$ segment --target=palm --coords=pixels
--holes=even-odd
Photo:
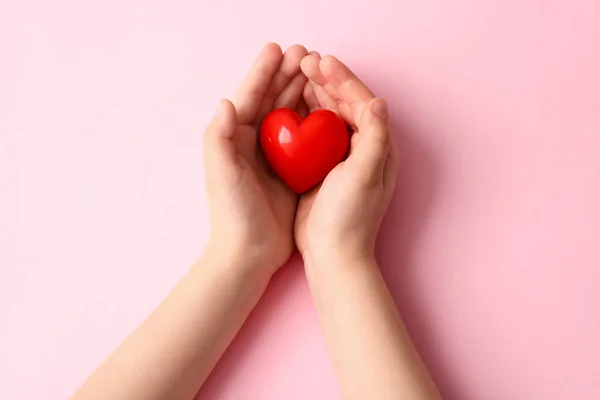
[[[343,190],[339,190],[339,184],[343,181],[342,176],[344,172],[344,161],[332,170],[322,184],[301,196],[298,203],[294,229],[297,245],[300,250],[306,248],[308,236],[307,233],[307,227],[308,221],[311,217],[319,215],[325,218],[314,218],[321,221],[320,225],[317,229],[322,232],[327,229],[327,216],[329,207],[336,207],[336,204],[340,204],[344,200],[337,202],[335,193],[343,193]]]
[[[282,55],[279,46],[269,43],[263,50],[233,100],[238,116],[239,125],[235,136],[235,164],[238,174],[237,190],[241,192],[244,202],[244,218],[250,225],[261,228],[253,231],[259,236],[258,241],[268,247],[275,264],[280,265],[288,258],[293,248],[293,226],[298,196],[288,188],[269,168],[257,145],[257,136],[260,124],[268,112],[283,107],[295,109],[305,115],[307,107],[301,95],[307,79],[300,69],[300,62],[308,53],[303,46],[293,46]]]
[[[239,143],[235,167],[239,169],[238,189],[241,195],[246,201],[246,221],[255,226],[259,224],[264,228],[258,233],[264,236],[265,241],[277,241],[269,245],[273,252],[272,256],[277,264],[283,264],[293,249],[293,240],[291,233],[297,201],[297,195],[292,191],[279,179],[268,170],[263,157],[256,145],[257,130],[255,126],[241,125],[236,136],[247,139],[244,143]]]

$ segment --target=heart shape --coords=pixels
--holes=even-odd
[[[315,110],[304,121],[298,113],[290,109],[282,108],[273,111],[266,116],[262,123],[260,130],[260,144],[266,159],[278,176],[293,190],[297,193],[302,193],[310,189],[324,179],[330,171],[344,159],[349,145],[349,134],[345,123],[337,114],[328,110]]]

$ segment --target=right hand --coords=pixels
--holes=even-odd
[[[305,86],[304,99],[310,110],[325,108],[337,112],[354,131],[349,157],[333,169],[320,186],[301,196],[295,221],[294,234],[297,246],[307,264],[330,259],[349,261],[374,257],[374,246],[378,230],[393,193],[397,176],[398,164],[398,153],[388,126],[388,112],[385,100],[376,98],[364,83],[342,63],[334,57],[328,56],[321,59],[317,53],[311,53],[301,61],[302,70],[309,80]]]

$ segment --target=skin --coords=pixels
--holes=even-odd
[[[303,257],[309,281],[341,388],[345,399],[438,399],[439,395],[412,345],[377,267],[373,249],[379,225],[392,195],[398,167],[398,155],[387,127],[387,106],[384,100],[376,99],[368,88],[337,59],[307,52],[303,46],[292,46],[284,54],[278,45],[271,43],[265,46],[232,101],[222,100],[204,136],[206,187],[211,219],[210,235],[205,251],[159,307],[136,329],[90,377],[71,399],[98,399],[125,400],[192,399],[206,379],[264,292],[272,275],[287,261],[296,244]],[[296,109],[302,116],[317,108],[328,108],[339,113],[354,130],[349,158],[331,172],[322,185],[299,198],[270,171],[256,146],[258,125],[269,111],[281,107]]]
[[[328,56],[321,59],[318,54],[312,54],[302,60],[301,69],[309,79],[303,95],[310,109],[327,108],[340,114],[349,126],[354,128],[349,157],[330,172],[321,186],[302,196],[299,203],[295,225],[295,240],[304,260],[309,283],[319,314],[329,351],[340,385],[344,399],[386,399],[420,400],[441,398],[436,388],[411,341],[379,270],[374,253],[375,241],[379,227],[394,191],[399,162],[399,155],[388,127],[388,111],[386,101],[375,97],[365,84],[335,57]]]

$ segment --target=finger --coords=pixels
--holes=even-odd
[[[204,136],[204,151],[206,159],[221,159],[228,160],[235,156],[235,136],[238,125],[238,118],[236,110],[233,104],[227,100],[221,100],[216,113],[206,130]]]
[[[307,56],[302,59],[301,64],[301,70],[310,80],[318,85],[326,85],[327,81],[321,72],[319,65],[321,59],[319,53],[313,52]]]
[[[352,111],[352,107],[340,93],[337,87],[332,83],[328,81],[327,77],[324,73],[321,65],[322,61],[317,62],[316,57],[306,57],[303,61],[301,65],[302,70],[309,78],[313,84],[313,89],[319,102],[321,107],[334,111],[340,115],[345,121],[349,125],[355,129],[358,121]],[[325,59],[332,58],[341,64],[338,60],[331,56],[326,56]]]
[[[326,80],[328,84],[323,86],[332,98],[348,104],[349,109],[340,108],[345,113],[349,112],[352,114],[345,116],[352,119],[349,123],[353,125],[357,125],[365,108],[367,103],[375,97],[368,87],[344,64],[333,56],[327,56],[322,58],[319,65],[321,73]]]
[[[318,103],[320,108],[327,109],[339,114],[340,112],[340,104],[330,96],[326,90],[321,86],[317,84],[313,83],[313,90]]]
[[[313,55],[309,55],[303,59],[301,64],[301,68],[303,72],[309,79],[313,83],[313,87],[319,86],[323,88],[325,93],[327,93],[329,97],[333,99],[337,102],[341,99],[335,88],[328,82],[326,78],[323,74],[320,66],[321,60],[320,56]]]
[[[356,168],[359,180],[363,182],[374,183],[382,183],[383,177],[383,172],[390,148],[390,134],[388,126],[388,114],[386,101],[382,99],[373,99],[368,103],[362,115],[359,127],[360,136],[351,157],[347,160]]]
[[[339,113],[339,104],[337,100],[331,96],[331,94],[323,88],[329,84],[321,72],[319,64],[320,62],[320,56],[317,52],[313,52],[308,56],[303,58],[301,65],[302,72],[309,78],[309,87],[305,88],[304,96],[311,111],[321,108],[328,109],[337,113]]]
[[[320,108],[320,105],[315,93],[314,88],[314,83],[310,81],[307,81],[304,88],[303,95],[304,100],[307,105],[309,112],[313,111]]]
[[[271,82],[266,94],[263,99],[256,117],[256,123],[260,122],[273,108],[276,99],[294,78],[301,72],[300,67],[300,62],[308,53],[307,49],[303,46],[299,45],[293,45],[284,54],[280,65]]]
[[[308,81],[305,75],[300,71],[289,83],[278,96],[273,105],[273,109],[281,108],[285,108],[296,109],[302,98],[303,91],[307,81]]]
[[[309,112],[309,109],[304,99],[301,99],[297,107],[297,111],[303,120],[304,119],[308,116]]]
[[[320,108],[320,104],[316,96],[314,89],[315,83],[309,80],[305,85],[303,93],[303,98],[307,105],[309,113],[313,111]],[[302,62],[305,63],[303,72],[308,79],[308,76],[305,71],[311,72],[314,68],[308,65],[310,64],[312,62],[318,71],[318,60],[321,57],[319,53],[315,51],[310,51],[309,55],[313,59],[317,59],[316,61],[306,61],[302,60],[301,65],[302,70]]]
[[[349,155],[352,155],[357,147],[360,139],[360,133],[358,132],[354,132],[351,137]]]
[[[394,189],[397,179],[400,165],[400,155],[394,140],[393,135],[390,135],[390,147],[388,155],[384,169],[384,173],[383,177],[384,187]]]
[[[260,52],[254,64],[232,99],[238,114],[240,124],[249,124],[255,120],[260,106],[282,61],[282,51],[278,44],[272,43],[268,43]]]

